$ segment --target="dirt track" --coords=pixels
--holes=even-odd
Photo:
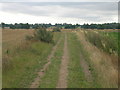
[[[41,79],[44,75],[45,69],[46,71],[48,67],[51,62],[52,61],[50,61],[52,57],[53,57],[55,52],[57,48],[57,47],[61,41],[61,37],[55,46],[54,46],[52,50],[50,55],[48,57],[47,61],[48,61],[44,66],[38,73],[38,75],[34,80],[30,86],[30,88],[38,88],[40,84],[41,80]]]
[[[57,88],[67,88],[67,78],[68,72],[67,67],[68,69],[68,63],[69,57],[68,53],[67,40],[67,36],[65,32],[65,36],[64,47],[64,53],[62,59],[62,61],[60,69],[59,78],[57,85],[56,89]]]

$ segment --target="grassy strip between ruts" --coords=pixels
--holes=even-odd
[[[68,40],[69,54],[70,55],[69,60],[70,58],[69,62],[68,71],[69,69],[68,82],[68,88],[91,88],[98,87],[96,83],[95,85],[94,79],[92,83],[88,82],[85,77],[83,70],[80,65],[80,58],[81,60],[80,54],[82,54],[85,60],[88,59],[89,59],[89,57],[85,51],[84,51],[83,47],[80,42],[77,38],[78,37],[74,34],[76,33],[69,33],[68,36],[69,39]]]
[[[63,34],[62,37],[60,44],[58,46],[53,58],[51,59],[51,63],[48,68],[45,72],[45,76],[40,80],[43,82],[41,82],[39,87],[42,88],[55,88],[57,84],[59,76],[59,71],[62,57],[63,53],[64,41],[64,33],[61,34]]]
[[[9,57],[10,60],[9,60],[8,64],[11,64],[7,66],[7,68],[5,71],[3,68],[3,78],[2,76],[3,86],[1,87],[6,88],[19,88],[28,87],[28,86],[33,80],[36,76],[37,75],[37,71],[43,67],[43,66],[47,61],[47,57],[51,51],[53,46],[52,44],[49,44],[41,42],[31,42],[33,43],[29,43],[27,48],[21,48],[21,47],[14,50],[14,53],[12,53],[6,57]],[[56,41],[59,39],[57,36]],[[60,38],[60,34],[55,33],[58,35],[59,35]]]

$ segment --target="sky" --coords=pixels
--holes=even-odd
[[[107,23],[118,22],[118,0],[107,0],[104,2],[105,0],[84,0],[84,3],[83,0],[12,0],[11,2],[8,0],[0,0],[0,21],[6,23],[10,24],[11,23],[32,23],[30,24],[39,23],[53,23],[51,24],[60,23],[68,23],[75,24],[94,23]]]

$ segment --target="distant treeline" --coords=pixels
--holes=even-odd
[[[120,23],[105,23],[103,24],[85,24],[81,26],[81,28],[90,29],[120,29]]]
[[[76,24],[74,25],[65,23],[61,24],[57,24],[53,25],[49,23],[50,24],[35,24],[21,23],[9,24],[1,23],[0,27],[1,26],[3,28],[18,29],[35,29],[39,27],[51,28],[49,27],[53,28],[51,27],[57,27],[67,29],[74,29],[78,28],[91,29],[120,29],[120,23],[111,23],[97,24],[82,24],[84,25]]]

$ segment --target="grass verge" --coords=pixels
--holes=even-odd
[[[110,54],[117,54],[118,52],[118,36],[119,32],[109,32],[99,31],[101,32],[93,31],[85,31],[85,34],[88,41],[100,49]]]
[[[94,84],[98,83],[98,86],[96,87],[101,88],[113,88],[117,87],[118,76],[117,69],[112,62],[113,59],[114,61],[118,58],[113,58],[108,54],[107,54],[104,52],[103,52],[93,45],[86,40],[85,36],[83,31],[78,32],[75,34],[77,34],[80,41],[83,46],[83,47],[88,54],[90,56],[88,56],[89,58],[85,60],[89,63],[92,73],[92,74],[94,78],[94,81],[97,82],[93,84],[96,85]]]

